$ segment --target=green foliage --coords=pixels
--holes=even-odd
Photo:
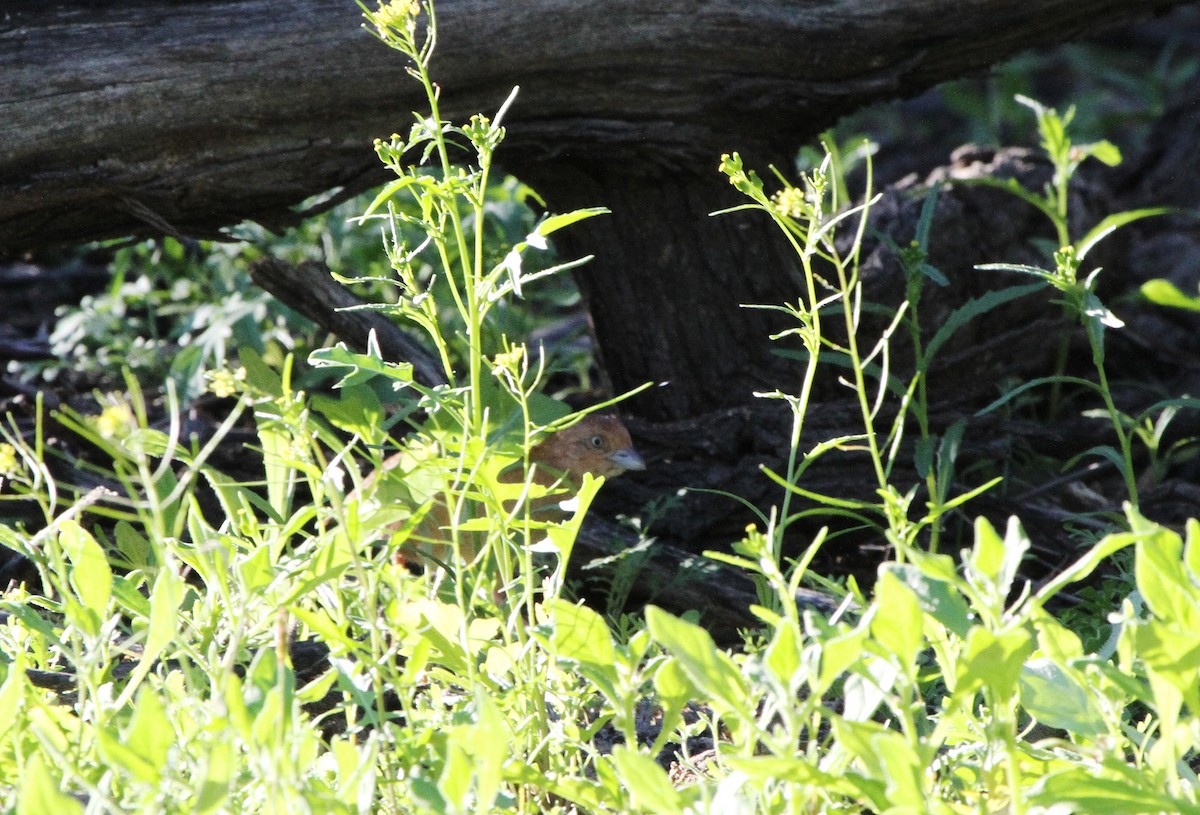
[[[1051,181],[1041,192],[1026,190],[1014,181],[1002,182],[983,178],[976,182],[1005,190],[1038,209],[1052,222],[1059,246],[1053,254],[1053,269],[1005,263],[981,265],[980,269],[1018,272],[1038,278],[1061,294],[1060,302],[1068,319],[1080,322],[1086,331],[1097,376],[1096,383],[1075,379],[1070,381],[1095,390],[1101,398],[1117,439],[1117,448],[1103,447],[1093,451],[1115,464],[1123,475],[1130,500],[1135,508],[1138,504],[1138,485],[1133,463],[1131,425],[1136,423],[1119,410],[1112,399],[1104,361],[1104,328],[1121,328],[1125,324],[1099,300],[1094,290],[1100,268],[1095,268],[1081,281],[1079,273],[1086,256],[1098,243],[1117,229],[1140,219],[1166,214],[1169,210],[1161,208],[1148,208],[1109,214],[1079,237],[1071,236],[1068,208],[1070,182],[1081,164],[1093,157],[1110,166],[1120,164],[1120,151],[1108,141],[1079,145],[1072,142],[1067,129],[1075,115],[1073,107],[1063,115],[1030,99],[1018,98],[1035,113],[1042,147],[1055,170]],[[1046,381],[1065,382],[1061,369],[1058,375]]]
[[[350,199],[275,236],[258,224],[244,223],[232,229],[229,242],[150,240],[116,250],[110,266],[114,280],[103,294],[85,297],[78,307],[63,308],[49,341],[58,360],[29,368],[48,380],[68,376],[105,389],[122,385],[122,371],[131,371],[147,390],[160,390],[169,380],[185,402],[204,391],[207,371],[238,367],[237,348],[250,348],[278,367],[288,352],[302,359],[323,340],[311,323],[252,284],[250,266],[267,254],[294,263],[310,260],[323,261],[343,281],[354,281],[354,291],[370,301],[394,300],[388,254],[379,234],[361,228],[358,216],[381,194],[377,191]],[[554,225],[539,224],[530,205],[541,206],[534,191],[510,176],[489,181],[482,190],[486,257],[492,266],[508,258],[532,276],[556,266],[553,249],[541,241],[539,257],[529,258],[522,243],[530,233],[545,237]],[[578,304],[578,292],[568,275],[538,277],[539,285],[523,290],[520,307],[509,298],[496,299],[485,318],[487,353],[502,351],[503,336],[528,336]],[[400,217],[388,224],[399,241],[417,245],[425,237],[420,226],[420,201],[392,200]],[[443,307],[436,313],[454,365],[460,365],[467,350],[458,343],[465,330],[457,310]],[[427,258],[414,258],[414,277],[434,291],[440,305],[450,302],[447,280]],[[586,383],[590,353],[568,348],[550,360],[550,373],[567,369]],[[300,381],[310,387],[316,384],[309,370],[300,370]]]
[[[790,315],[806,368],[797,394],[770,392],[793,408],[792,451],[785,473],[770,473],[784,497],[729,553],[708,553],[757,577],[761,627],[738,652],[719,649],[703,626],[652,607],[614,634],[604,616],[565,597],[562,574],[597,481],[586,481],[574,511],[552,523],[529,511],[546,488],[506,476],[525,467],[538,434],[572,419],[540,390],[551,361],[512,340],[527,324],[512,300],[532,297],[552,273],[574,265],[536,259],[548,236],[598,209],[516,224],[501,213],[524,193],[487,181],[505,110],[458,127],[440,120],[428,66],[437,37],[432,5],[396,0],[366,14],[370,29],[404,56],[432,106],[407,133],[376,145],[397,180],[360,206],[385,239],[382,254],[348,260],[373,306],[424,330],[443,364],[446,386],[417,385],[410,366],[338,346],[312,350],[301,372],[285,331],[237,350],[201,342],[209,386],[237,403],[211,438],[190,436],[182,415],[197,373],[167,377],[164,421],[155,421],[143,384],[156,376],[118,348],[117,358],[138,369],[94,413],[38,410],[30,433],[9,420],[0,430],[1,504],[27,520],[0,523],[0,543],[27,555],[42,580],[41,592],[10,591],[0,603],[0,809],[17,812],[754,813],[845,812],[1200,813],[1194,762],[1200,751],[1200,522],[1174,532],[1126,509],[1127,528],[1100,536],[1069,566],[1034,590],[1019,575],[1031,542],[1015,518],[1000,531],[980,518],[960,558],[937,551],[941,519],[995,482],[956,491],[963,423],[933,432],[924,371],[961,328],[989,310],[1050,284],[1075,320],[1114,327],[1078,265],[1103,234],[1149,212],[1111,216],[1081,237],[1067,236],[1052,269],[1026,268],[1039,282],[972,299],[932,331],[920,321],[923,287],[949,282],[927,259],[936,199],[927,197],[915,239],[903,246],[882,235],[906,274],[907,298],[877,336],[866,336],[858,263],[873,195],[850,207],[841,150],[830,149],[795,185],[780,176],[775,194],[733,154],[721,170],[790,240],[807,279],[805,299],[773,308]],[[783,560],[784,530],[815,511],[794,508],[800,498],[819,503],[818,512],[875,527],[895,548],[868,597],[851,584],[837,613],[826,616],[800,606],[798,592],[827,529],[794,561]],[[858,433],[812,440],[803,431],[817,365],[843,367],[863,424]],[[1065,229],[1062,189],[1084,154],[1114,157],[1103,144],[1072,152],[1065,118],[1035,105],[1045,146],[1060,172],[1047,191],[1012,190]],[[800,479],[823,455],[868,454],[878,483],[874,502],[813,493]],[[1145,445],[1160,469],[1182,450],[1164,445],[1165,428],[1190,399],[1167,399],[1118,427]],[[304,254],[316,228],[328,259],[363,246],[339,227],[302,227],[294,251]],[[211,464],[236,427],[254,431],[238,478]],[[438,538],[418,578],[400,563],[437,518]],[[297,672],[297,646],[317,640],[330,651],[314,675]],[[84,459],[50,451],[49,421],[91,451]],[[890,367],[891,342],[911,342],[918,364],[906,380]],[[901,450],[911,450],[918,483],[895,483]],[[1097,589],[1084,583],[1117,558],[1125,573]],[[1088,602],[1057,620],[1050,609],[1069,590]],[[305,392],[313,375],[339,379],[333,395]],[[473,151],[469,167],[449,163],[450,140]],[[687,738],[708,734],[713,750],[690,755]],[[129,299],[119,283],[97,313]],[[1099,348],[1096,392],[1108,395]],[[678,761],[670,775],[657,760],[664,750]],[[894,400],[896,420],[880,421],[885,400]],[[167,307],[149,297],[138,309]]]
[[[946,277],[926,261],[936,195],[930,192],[925,201],[914,239],[903,249],[884,237],[898,257],[907,281],[907,299],[891,316],[878,336],[868,340],[862,327],[864,310],[859,261],[873,197],[869,159],[864,203],[851,207],[839,197],[846,188],[845,169],[832,160],[840,151],[829,151],[826,161],[794,185],[776,170],[781,189],[770,195],[757,174],[744,168],[738,154],[723,157],[721,168],[734,186],[754,202],[736,209],[759,209],[770,216],[791,243],[799,259],[806,283],[806,296],[794,304],[753,306],[784,312],[798,324],[772,339],[799,338],[803,352],[783,351],[806,362],[798,395],[778,391],[756,395],[787,401],[793,416],[790,456],[786,473],[765,472],[786,491],[777,514],[761,517],[778,560],[787,528],[801,518],[815,513],[840,515],[880,531],[902,562],[925,535],[930,549],[937,550],[943,515],[998,483],[998,477],[952,497],[957,451],[963,428],[953,425],[939,439],[929,427],[926,376],[934,354],[967,322],[1031,289],[1017,289],[972,300],[950,315],[926,347],[919,309],[922,289],[929,284],[946,285]],[[804,422],[819,365],[836,364],[849,372],[843,381],[855,396],[862,431],[834,439],[820,439],[806,452],[802,452]],[[816,493],[799,484],[804,472],[821,458],[834,452],[866,452],[874,469],[877,502]],[[920,436],[915,447],[916,469],[923,479],[927,495],[925,513],[913,506],[920,485],[897,486],[891,477],[912,419]],[[918,362],[907,382],[900,381],[890,369],[892,342],[903,325]],[[841,340],[821,327],[826,315],[837,315]],[[890,398],[896,405],[895,418],[885,425],[881,417],[883,403]],[[816,504],[818,508],[791,513],[793,495]]]
[[[281,351],[310,343],[311,325],[251,284],[247,266],[256,253],[245,246],[211,243],[186,245],[168,237],[161,242],[146,242],[118,250],[112,264],[114,278],[106,293],[86,297],[77,308],[62,312],[50,339],[53,352],[67,363],[53,362],[41,368],[46,377],[81,374],[109,387],[119,383],[122,369],[132,371],[147,388],[160,389],[169,380],[184,399],[192,398],[204,389],[204,372],[225,365],[237,347],[248,347],[281,358]]]

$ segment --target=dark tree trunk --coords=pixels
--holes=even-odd
[[[560,234],[557,246],[571,258],[603,246],[603,255],[576,273],[588,305],[603,362],[617,393],[639,386],[652,371],[656,387],[634,398],[628,408],[646,418],[669,419],[695,415],[721,406],[744,403],[755,390],[774,389],[786,375],[786,369],[771,355],[766,337],[782,326],[778,313],[742,308],[741,304],[792,302],[802,292],[793,254],[770,220],[757,211],[711,216],[715,210],[746,203],[712,164],[705,174],[686,167],[638,174],[609,166],[515,167],[562,210],[602,203],[613,212]]]

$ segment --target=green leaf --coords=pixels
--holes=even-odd
[[[861,625],[852,630],[825,640],[820,653],[820,668],[817,691],[824,693],[843,674],[862,657],[869,631]]]
[[[1003,482],[1004,476],[997,476],[981,484],[942,503],[939,509],[943,514],[949,510],[956,508],[998,485]],[[946,479],[944,483],[949,484],[950,479]]]
[[[1160,619],[1177,624],[1186,629],[1200,631],[1200,592],[1183,567],[1183,542],[1178,534],[1166,528],[1155,526],[1154,531],[1137,542],[1135,561],[1135,578],[1140,593],[1153,614]]]
[[[39,751],[34,753],[25,764],[19,776],[19,789],[16,810],[17,815],[71,815],[75,813],[84,813],[83,804],[72,796],[61,791],[59,782],[48,766],[43,753]]]
[[[1138,786],[1126,780],[1102,776],[1087,768],[1073,767],[1065,771],[1044,777],[1034,786],[1028,802],[1053,810],[1068,807],[1066,811],[1084,813],[1104,813],[1108,815],[1147,815],[1151,813],[1178,813],[1182,815],[1198,815],[1200,808],[1187,801],[1170,797],[1158,790]],[[1152,774],[1147,773],[1134,779],[1147,783],[1154,783]]]
[[[1144,282],[1140,288],[1141,294],[1153,304],[1192,311],[1200,311],[1200,296],[1190,295],[1185,294],[1170,281],[1163,279],[1154,279]]]
[[[896,657],[902,669],[911,676],[915,670],[915,660],[923,644],[923,616],[919,601],[912,589],[892,570],[885,566],[881,568],[880,579],[875,588],[875,598],[876,612],[871,618],[870,626],[871,634],[884,649]]]
[[[535,229],[536,235],[547,236],[561,229],[586,219],[601,215],[610,214],[611,210],[603,207],[593,207],[581,209],[566,213],[551,215],[540,222]]]
[[[179,612],[184,597],[185,587],[183,579],[172,569],[168,567],[159,569],[150,597],[150,618],[143,652],[116,704],[118,709],[128,701],[160,656],[174,640],[180,619]]]
[[[839,745],[857,757],[864,769],[866,779],[856,779],[853,774],[846,778],[858,786],[861,794],[867,797],[879,812],[922,812],[927,799],[923,789],[921,772],[922,762],[902,735],[873,722],[859,722],[837,719],[832,724]]]
[[[764,662],[783,688],[792,688],[795,684],[796,675],[801,665],[801,648],[796,628],[787,620],[781,620],[775,627],[772,639],[764,654]]]
[[[690,679],[699,690],[727,713],[743,718],[747,717],[747,689],[744,677],[728,655],[718,650],[709,633],[699,626],[673,616],[654,605],[646,608],[646,622],[652,637],[677,659]]]
[[[1029,660],[1023,667],[1019,681],[1020,701],[1029,714],[1042,723],[1088,739],[1107,733],[1104,715],[1092,694],[1073,673],[1048,658]]]
[[[96,540],[75,521],[69,519],[59,522],[59,539],[64,551],[72,564],[70,581],[76,595],[84,607],[96,614],[99,619],[106,618],[108,604],[111,598],[113,579],[111,570],[104,552]]]
[[[0,743],[17,743],[4,741],[8,736],[10,729],[24,716],[25,690],[28,685],[28,679],[26,673],[26,651],[17,649],[12,661],[6,667],[8,673],[0,687]]]
[[[1121,152],[1117,146],[1107,140],[1102,140],[1090,144],[1081,146],[1089,157],[1093,157],[1110,167],[1118,166],[1122,160]]]
[[[173,743],[173,729],[162,704],[155,691],[146,688],[140,693],[129,727],[119,738],[109,730],[97,730],[100,752],[108,764],[122,767],[146,784],[155,785],[161,782],[162,773],[168,758],[168,752]]]
[[[1029,632],[1024,629],[1013,629],[999,634],[977,625],[968,633],[965,651],[958,664],[958,672],[955,693],[959,696],[972,694],[981,687],[991,688],[999,701],[1011,699],[1016,690],[1021,674],[1024,660],[1033,650],[1035,643]]]
[[[344,343],[338,343],[336,346],[318,349],[310,353],[308,361],[315,368],[348,368],[349,370],[335,386],[337,388],[348,388],[366,383],[377,376],[384,377],[397,383],[396,387],[405,387],[413,382],[413,367],[411,363],[393,363],[383,360],[373,332],[368,343],[368,353],[351,352]]]
[[[1022,187],[1016,179],[1003,180],[986,177],[981,177],[959,182],[991,187],[1002,190],[1019,198],[1037,209],[1047,216],[1053,222],[1058,223],[1058,216],[1052,205],[1042,196],[1029,191]]]
[[[684,811],[680,793],[673,787],[662,767],[650,758],[624,745],[617,745],[613,748],[612,759],[619,775],[630,795],[634,806],[641,811],[681,815]]]
[[[1035,596],[1035,602],[1040,606],[1068,585],[1084,579],[1090,575],[1098,565],[1116,552],[1138,541],[1141,535],[1127,533],[1120,533],[1106,536],[1098,542],[1086,553],[1040,589]]]
[[[261,546],[242,559],[237,568],[238,574],[246,592],[254,594],[267,587],[274,578],[274,569],[272,564],[270,546]]]
[[[276,398],[283,396],[283,385],[281,376],[265,362],[260,354],[247,347],[240,347],[239,352],[239,359],[246,372],[246,383]]]
[[[1076,257],[1082,261],[1089,251],[1102,240],[1117,229],[1130,223],[1146,218],[1170,214],[1173,211],[1169,208],[1158,207],[1126,211],[1110,214],[1090,229],[1076,244]],[[1119,150],[1116,155],[1116,162],[1120,162]],[[1109,145],[1115,151],[1115,146]],[[1099,158],[1099,154],[1094,154]]]
[[[977,411],[975,416],[982,416],[992,412],[1028,390],[1047,384],[1059,383],[1064,384],[1073,384],[1099,392],[1099,387],[1096,383],[1080,377],[1064,376],[1057,375],[1036,378],[1008,391],[1000,397]]]
[[[590,608],[557,599],[548,606],[553,624],[553,642],[558,657],[579,663],[590,677],[602,684],[601,690],[610,697],[614,696],[618,679],[615,668],[615,654],[611,634],[603,618]]]
[[[1059,278],[1054,272],[1042,268],[1024,264],[1000,263],[991,264],[977,264],[974,268],[984,271],[1009,271],[1034,276],[1058,288]]]
[[[922,610],[951,632],[960,637],[965,637],[973,625],[971,612],[964,598],[951,581],[939,578],[930,567],[936,562],[953,563],[948,556],[922,554],[911,564],[888,564],[888,570],[897,576],[913,591],[919,602]],[[952,564],[949,572],[953,574]]]
[[[966,562],[966,568],[981,578],[977,584],[989,583],[993,588],[993,594],[1001,602],[1009,594],[1023,558],[1030,548],[1030,541],[1024,534],[1016,517],[1010,517],[1004,538],[1000,538],[988,520],[981,516],[975,521],[975,544]]]
[[[201,765],[203,774],[192,782],[197,792],[195,811],[196,815],[205,815],[216,810],[225,802],[229,795],[234,762],[233,756],[235,749],[234,740],[211,740],[206,760]]]
[[[357,219],[360,223],[373,214],[386,202],[402,190],[411,185],[423,181],[421,176],[404,175],[384,186],[364,211],[362,216]]]
[[[115,528],[115,536],[116,548],[128,561],[131,566],[137,569],[143,569],[153,564],[153,550],[147,538],[139,532],[127,521],[122,520],[118,522]]]
[[[956,332],[976,318],[1004,304],[1044,289],[1042,284],[1028,284],[988,292],[980,297],[970,299],[963,305],[952,312],[943,322],[926,347],[923,358],[926,365],[937,353],[944,344],[951,339]]]
[[[502,716],[496,703],[484,688],[477,688],[475,696],[476,723],[472,726],[473,770],[475,781],[476,803],[481,810],[486,811],[493,808],[500,790],[504,764],[508,757],[513,739],[509,726]]]
[[[387,418],[379,397],[372,388],[363,385],[359,386],[342,387],[336,399],[318,394],[313,395],[310,400],[312,407],[338,428],[373,443],[378,441]]]

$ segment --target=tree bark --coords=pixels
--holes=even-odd
[[[705,217],[730,201],[714,168],[721,152],[738,148],[760,166],[864,103],[908,95],[1025,50],[1165,10],[1180,0],[1051,0],[1022,7],[1005,0],[852,0],[841,3],[643,0],[440,0],[435,78],[444,89],[444,115],[455,121],[496,108],[514,84],[522,86],[500,159],[518,174],[530,178],[555,210],[583,203],[613,207],[613,217],[584,226],[565,240],[598,256],[580,278],[594,313],[598,341],[618,387],[649,381],[672,383],[643,395],[634,409],[646,417],[669,419],[743,401],[755,386],[769,347],[764,316],[736,308],[740,303],[781,301],[795,290],[790,270],[755,222]],[[328,190],[358,191],[384,179],[369,148],[371,139],[405,127],[411,112],[425,107],[399,58],[363,33],[353,4],[303,0],[283,5],[262,0],[205,0],[184,4],[106,0],[74,5],[9,0],[0,32],[0,256],[48,246],[130,234],[219,235],[220,228],[247,218],[275,227],[297,220],[303,199]]]

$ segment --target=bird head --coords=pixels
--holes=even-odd
[[[581,482],[585,473],[610,478],[629,470],[644,470],[647,466],[634,448],[628,430],[617,416],[609,414],[591,414],[575,424],[549,435],[531,450],[529,459],[543,469],[563,474],[575,483]]]

